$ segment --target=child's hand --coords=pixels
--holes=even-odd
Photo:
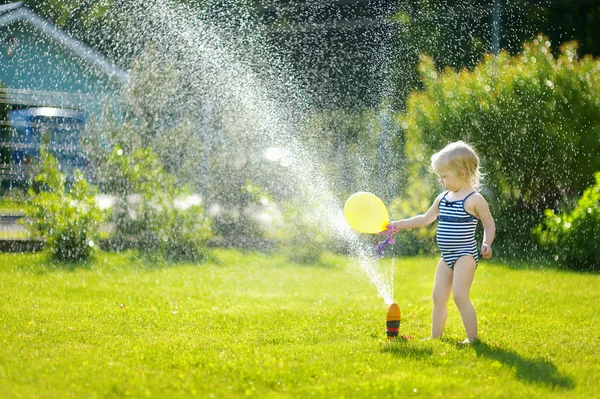
[[[394,234],[400,230],[400,227],[395,224],[394,223],[393,221],[386,226],[386,230],[385,230],[379,234],[391,235]]]
[[[482,257],[486,259],[490,259],[492,256],[492,249],[490,245],[484,243],[481,247],[481,253]]]

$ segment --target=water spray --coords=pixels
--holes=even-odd
[[[391,240],[374,249],[345,222],[337,196],[321,170],[320,154],[304,143],[302,130],[313,112],[311,92],[305,90],[305,80],[295,78],[291,64],[268,44],[269,33],[252,22],[243,23],[245,17],[236,14],[238,8],[226,7],[217,15],[195,11],[193,7],[171,0],[144,1],[134,0],[123,3],[125,8],[115,7],[108,12],[117,15],[127,15],[125,36],[121,39],[128,49],[132,43],[140,43],[140,53],[149,31],[153,32],[150,49],[142,59],[143,71],[157,71],[156,76],[172,76],[162,70],[169,64],[177,74],[162,87],[160,96],[148,95],[142,99],[153,109],[160,109],[166,104],[177,104],[164,109],[177,109],[177,116],[196,115],[190,122],[190,134],[172,140],[180,148],[195,148],[187,143],[193,142],[202,148],[202,160],[185,167],[184,173],[206,193],[214,193],[218,199],[230,178],[229,169],[276,190],[278,197],[300,199],[304,209],[310,209],[311,220],[322,230],[331,229],[357,259],[359,268],[372,282],[387,305],[393,302],[390,286],[374,254],[380,255]],[[275,148],[285,155],[285,163],[277,162],[277,175],[263,172],[271,165],[260,161],[265,148]],[[388,213],[381,201],[372,220],[377,224],[374,234],[385,230],[390,217],[381,218],[381,212]],[[186,157],[193,160],[196,155],[191,150]],[[176,170],[180,162],[176,161],[171,166]]]

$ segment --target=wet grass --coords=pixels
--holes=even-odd
[[[600,275],[541,269],[516,269],[501,264],[483,263],[478,270],[472,296],[479,315],[482,342],[470,347],[459,346],[463,333],[458,313],[451,303],[446,336],[441,340],[420,342],[428,335],[431,304],[429,298],[436,259],[430,258],[395,259],[395,296],[403,313],[401,332],[415,339],[387,344],[384,334],[386,308],[373,286],[348,258],[328,255],[321,266],[295,266],[279,256],[215,251],[215,260],[200,265],[147,263],[132,254],[104,254],[96,261],[80,264],[58,264],[47,261],[44,254],[28,255],[0,254],[0,398],[217,397],[347,397],[370,398],[390,397],[457,398],[585,398],[600,397]],[[384,269],[391,265],[391,259],[385,259]]]

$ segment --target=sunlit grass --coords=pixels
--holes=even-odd
[[[600,396],[600,276],[545,269],[516,269],[506,265],[483,263],[478,270],[472,296],[479,315],[482,343],[471,348],[457,345],[464,337],[458,312],[451,303],[446,337],[440,341],[419,341],[428,335],[431,306],[430,297],[435,258],[395,259],[395,296],[404,314],[400,333],[414,336],[413,340],[388,344],[384,336],[386,307],[370,282],[347,258],[330,255],[318,267],[289,264],[284,257],[219,250],[210,263],[168,265],[140,259],[133,254],[105,254],[87,264],[61,265],[47,261],[44,254],[0,256],[0,398],[131,397],[312,397],[455,397],[459,398],[574,397],[588,398]],[[391,260],[385,259],[384,269],[391,265]]]

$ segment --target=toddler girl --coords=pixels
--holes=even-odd
[[[433,304],[431,338],[442,337],[447,317],[447,304],[451,290],[456,305],[460,313],[466,332],[467,338],[463,343],[471,343],[478,339],[477,316],[469,297],[470,290],[478,260],[477,245],[474,236],[478,220],[482,223],[484,230],[481,252],[482,258],[489,259],[492,255],[492,244],[495,234],[495,223],[485,199],[478,191],[480,183],[479,159],[472,147],[462,141],[458,141],[450,144],[430,158],[433,171],[439,176],[439,182],[448,190],[439,194],[432,205],[426,213],[407,219],[391,222],[387,230],[394,233],[400,230],[426,226],[438,219],[436,239],[442,255],[437,266],[433,291]]]

